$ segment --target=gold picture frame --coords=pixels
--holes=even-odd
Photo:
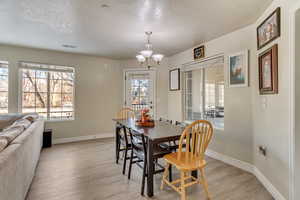
[[[196,60],[201,59],[205,57],[205,46],[203,45],[195,48],[194,47],[193,53],[194,51],[194,60]]]

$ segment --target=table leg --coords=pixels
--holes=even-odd
[[[147,168],[148,173],[147,180],[147,193],[148,197],[152,197],[153,195],[153,176],[154,171],[153,154],[153,145],[152,141],[148,138],[147,155]]]
[[[115,146],[116,150],[115,148],[116,154],[116,162],[118,165],[119,155],[120,140],[119,137],[120,137],[119,134],[120,128],[118,124],[116,124],[116,128],[115,135],[116,133],[115,138]]]

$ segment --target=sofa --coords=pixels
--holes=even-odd
[[[0,200],[24,200],[29,189],[34,176],[36,167],[39,159],[42,146],[42,139],[44,127],[44,120],[39,118],[38,115],[11,114],[9,115],[0,115],[0,146],[0,170]]]

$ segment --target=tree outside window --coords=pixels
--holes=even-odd
[[[22,75],[22,112],[25,113],[37,112],[46,119],[53,120],[74,119],[74,72],[55,71],[50,69],[47,70],[43,69],[21,69]]]

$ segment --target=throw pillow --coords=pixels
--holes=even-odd
[[[29,120],[25,119],[20,119],[18,120],[17,120],[9,127],[7,129],[11,127],[21,127],[19,126],[24,127],[24,129],[27,129],[31,124],[31,122]],[[6,130],[5,128],[4,130]]]
[[[9,126],[15,122],[17,120],[23,117],[23,115],[19,113],[12,113],[8,114],[4,114],[2,115],[1,113],[0,118],[0,131],[4,129],[4,128]]]
[[[0,140],[0,153],[2,151],[7,147],[8,143],[7,139],[3,138],[1,139]]]
[[[22,119],[26,119],[30,121],[32,123],[37,120],[35,119],[38,119],[38,114],[34,113],[30,114],[28,114],[23,117]]]
[[[1,139],[5,139],[9,142],[7,143],[10,143],[18,136],[24,131],[24,127],[22,126],[18,126],[20,127],[11,127],[1,132],[0,137],[0,141]]]

